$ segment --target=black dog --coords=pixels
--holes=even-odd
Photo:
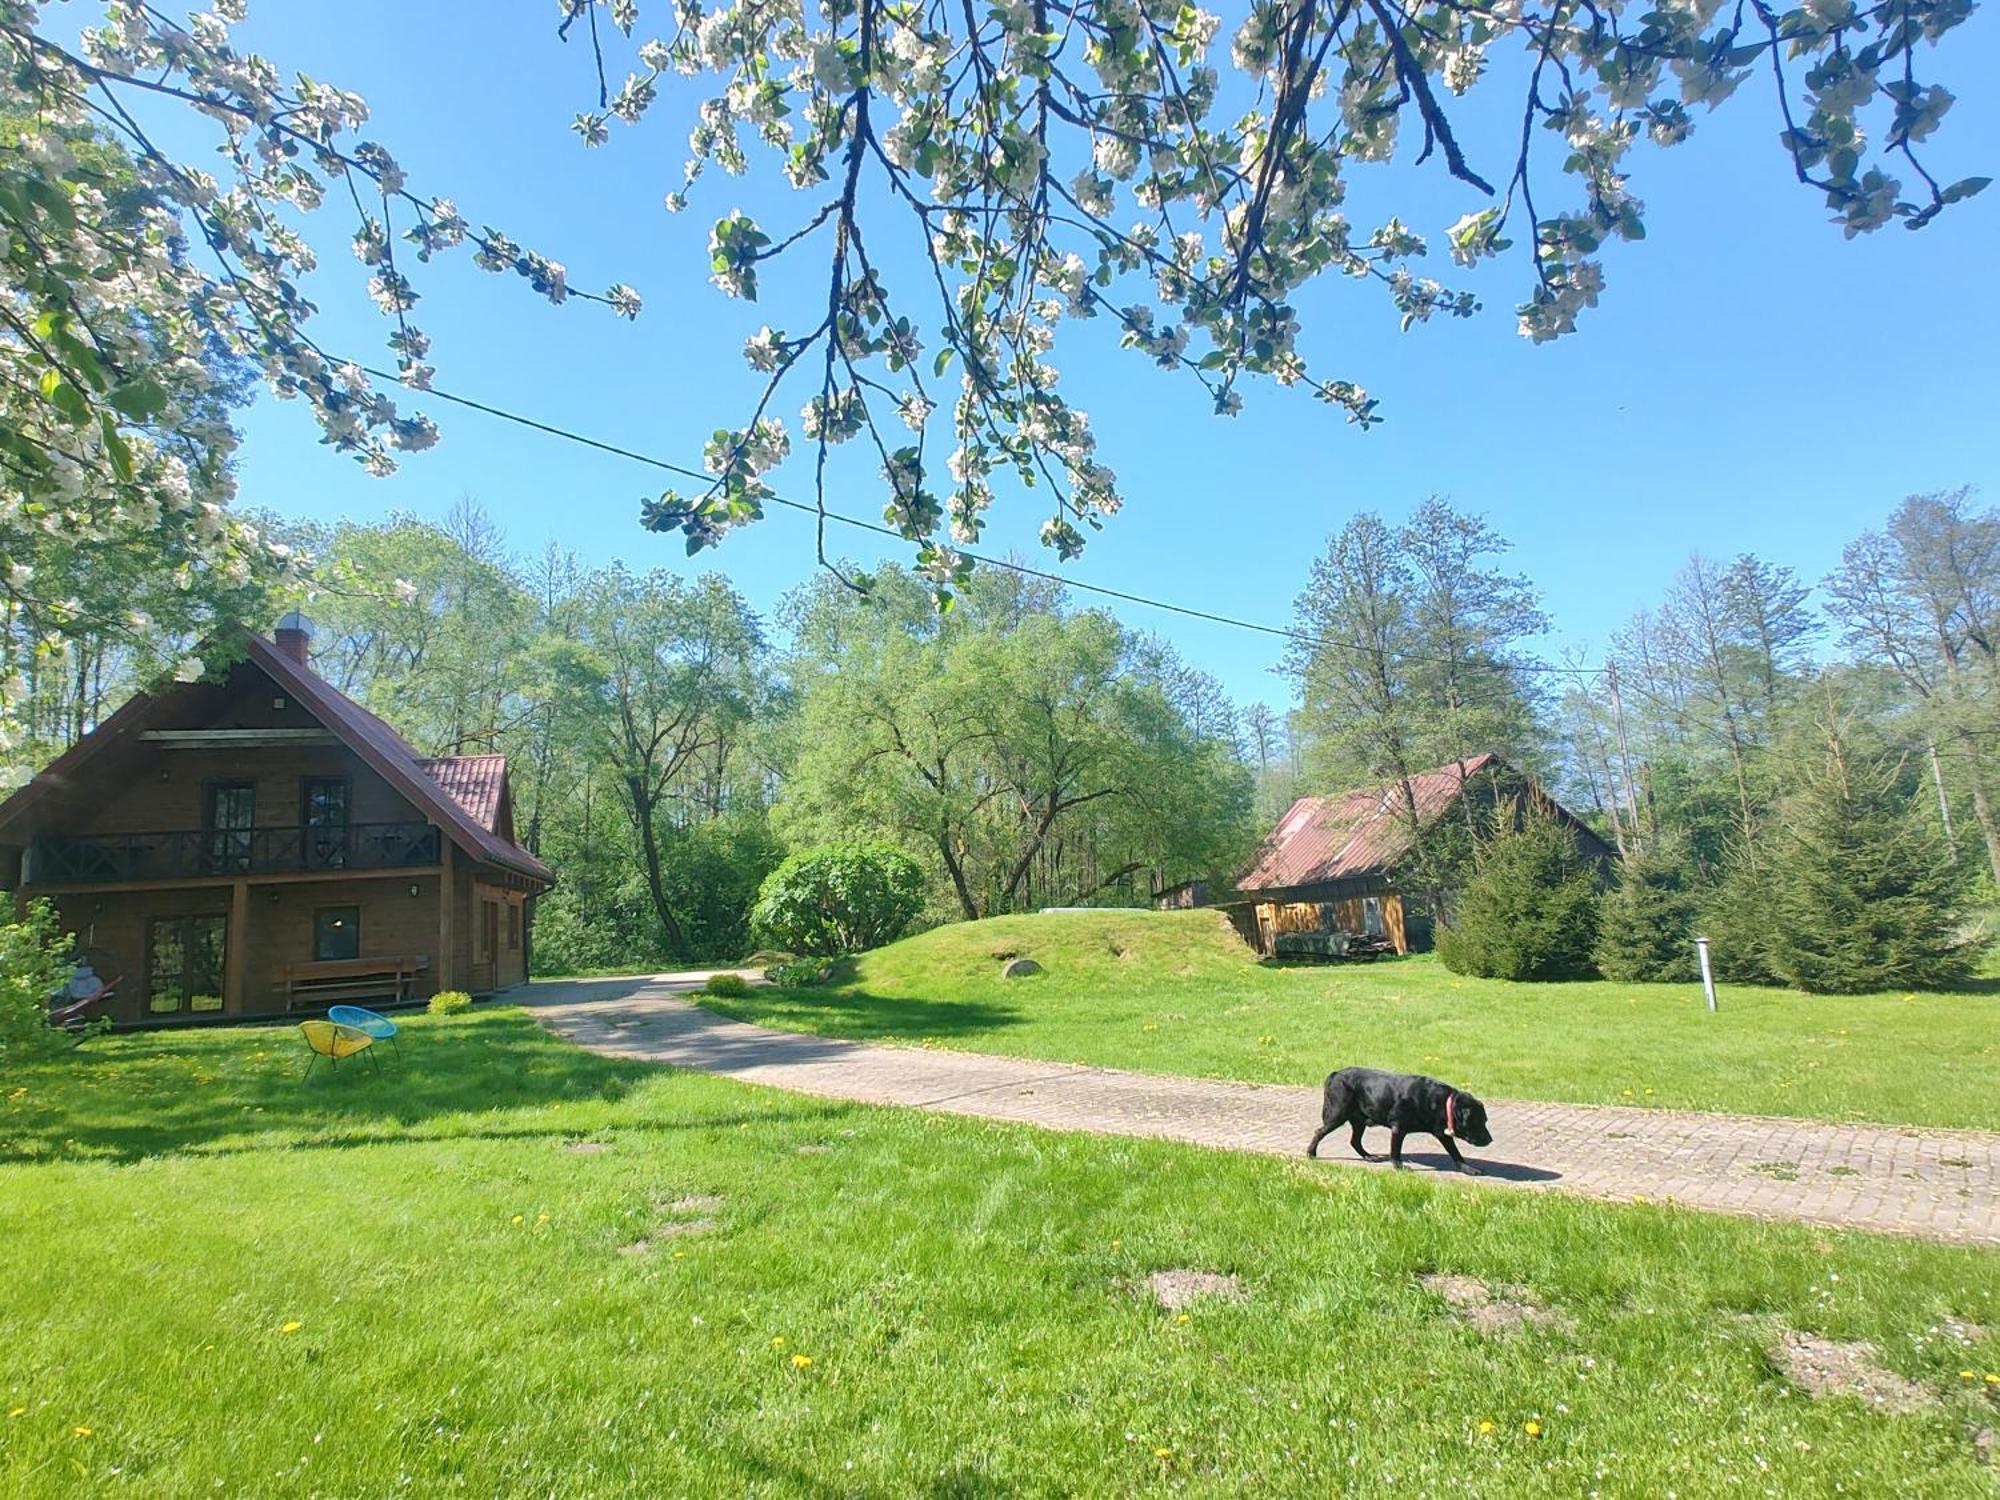
[[[1395,1169],[1403,1169],[1402,1152],[1405,1136],[1411,1132],[1431,1134],[1441,1142],[1460,1171],[1479,1176],[1479,1169],[1461,1157],[1454,1136],[1484,1148],[1492,1143],[1485,1107],[1476,1097],[1427,1076],[1397,1074],[1366,1068],[1345,1068],[1330,1075],[1325,1082],[1322,1122],[1306,1151],[1313,1157],[1322,1139],[1343,1124],[1350,1124],[1352,1149],[1364,1160],[1377,1160],[1363,1145],[1363,1131],[1370,1126],[1386,1126],[1391,1130],[1390,1159]]]

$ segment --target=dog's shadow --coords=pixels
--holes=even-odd
[[[1546,1183],[1560,1180],[1563,1174],[1553,1170],[1481,1156],[1475,1157],[1468,1156],[1467,1162],[1478,1169],[1478,1177],[1488,1180],[1519,1183]],[[1406,1148],[1402,1156],[1406,1166],[1418,1170],[1430,1170],[1446,1175],[1464,1175],[1445,1153],[1413,1151]],[[1386,1168],[1388,1164],[1385,1159],[1377,1164]]]

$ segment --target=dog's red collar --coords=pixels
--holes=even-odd
[[[1456,1096],[1455,1092],[1448,1092],[1445,1108],[1445,1118],[1448,1135],[1456,1135],[1455,1110]]]

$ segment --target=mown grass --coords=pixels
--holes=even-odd
[[[1482,1094],[1590,1103],[1639,1104],[1798,1117],[2000,1129],[2000,997],[1985,991],[1815,998],[1777,989],[1722,985],[1717,1014],[1708,1014],[1698,985],[1520,984],[1459,978],[1429,956],[1320,967],[1260,967],[1215,912],[1157,913],[1122,911],[1007,917],[937,929],[852,960],[831,986],[814,990],[758,989],[748,997],[700,1000],[715,1011],[781,1028],[1204,1077],[1310,1084],[1340,1065],[1361,1064],[1440,1076]],[[1000,954],[1033,957],[1047,972],[1027,979],[1002,980]]]
[[[0,1492],[13,1495],[612,1495],[1679,1494],[1959,1496],[1985,1492],[1970,1433],[1999,1419],[2000,1335],[1954,1338],[1946,1318],[2000,1328],[2000,1256],[1925,1244],[1429,1181],[817,1101],[585,1055],[547,1036],[518,1009],[409,1022],[406,1070],[297,1078],[302,1059],[283,1032],[247,1029],[100,1039],[75,1056],[9,1074],[0,1096]],[[1936,1400],[1908,1416],[1801,1394],[1778,1377],[1763,1349],[1779,1327],[1869,1341]],[[1575,1320],[1571,1331],[1475,1335],[1415,1279],[1432,1269],[1521,1284]],[[1247,1297],[1165,1313],[1132,1290],[1151,1271],[1187,1267],[1239,1275]]]

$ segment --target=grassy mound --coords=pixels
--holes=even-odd
[[[1134,983],[1241,981],[1257,971],[1256,958],[1219,912],[1109,909],[997,917],[938,928],[857,957],[852,966],[852,987],[871,994],[896,996],[944,991],[956,996],[1022,1000],[1027,986],[1095,990]],[[1003,964],[1017,957],[1040,963],[1045,972],[1029,981],[1002,979]]]

